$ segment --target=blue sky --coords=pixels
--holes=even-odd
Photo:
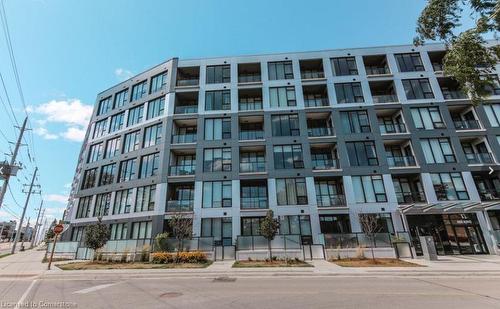
[[[86,0],[5,0],[5,6],[15,55],[26,103],[30,112],[34,138],[36,159],[40,170],[40,181],[49,215],[61,216],[75,168],[82,137],[97,93],[132,75],[172,57],[188,58],[373,46],[412,43],[416,20],[426,0],[349,0],[305,1],[279,0],[229,1],[191,0],[172,1]],[[8,91],[18,119],[23,119],[23,111],[15,83],[3,35],[0,30],[0,70],[6,81]],[[33,168],[24,146],[20,160],[28,166],[11,182],[13,195],[20,205],[24,200],[20,185],[26,182]],[[11,141],[15,140],[16,134],[8,117],[0,108],[0,129]],[[8,192],[5,202],[10,210],[19,216],[21,210]],[[28,216],[33,219],[41,196],[36,196],[28,209]],[[7,141],[0,137],[0,156],[9,151]],[[0,220],[11,219],[11,215],[2,208],[0,212]],[[0,90],[0,96],[5,99],[5,94]]]

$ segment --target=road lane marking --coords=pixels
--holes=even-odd
[[[35,284],[38,280],[36,279],[34,280],[33,280],[29,287],[26,290],[17,303],[15,307],[16,308],[20,308],[24,306],[24,304],[23,306],[24,301]]]
[[[104,289],[120,283],[118,282],[114,283],[106,284],[99,285],[92,287],[80,290],[73,292],[73,294],[85,294],[93,292],[99,290]]]

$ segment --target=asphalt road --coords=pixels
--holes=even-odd
[[[12,308],[20,302],[22,308],[260,308],[417,308],[422,309],[441,308],[500,308],[500,278],[474,277],[465,278],[455,277],[444,278],[426,277],[301,277],[238,277],[217,279],[206,277],[154,277],[148,278],[118,277],[114,280],[101,280],[90,275],[71,278],[40,278],[34,280],[30,278],[0,278],[0,308]]]

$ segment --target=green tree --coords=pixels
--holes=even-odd
[[[157,251],[168,251],[167,239],[169,238],[169,234],[167,232],[163,232],[156,235],[155,240],[155,245],[154,250]]]
[[[268,242],[269,258],[272,259],[272,255],[271,242],[273,240],[277,233],[280,225],[278,220],[274,218],[274,214],[272,210],[268,210],[265,217],[264,218],[261,223],[260,228],[260,232],[263,237],[267,239]]]
[[[190,239],[192,236],[192,231],[193,217],[180,212],[172,214],[172,215],[168,221],[170,227],[173,235],[176,239],[178,244],[177,256],[179,256],[180,252],[184,250],[182,244],[184,239]]]
[[[84,231],[85,241],[85,246],[94,250],[94,259],[96,256],[96,252],[100,249],[106,244],[110,237],[110,231],[107,225],[102,223],[102,218],[99,217],[97,224],[91,224],[86,226]]]
[[[45,235],[44,241],[47,243],[49,241],[53,240],[55,235],[54,231],[53,230],[57,223],[56,219],[54,219],[54,220],[49,227]]]
[[[500,58],[500,47],[488,45],[485,39],[487,35],[500,30],[500,1],[496,0],[429,0],[417,21],[416,36],[414,40],[415,45],[420,45],[428,41],[444,41],[447,51],[443,61],[444,74],[454,78],[459,84],[462,91],[469,95],[474,104],[481,102],[489,93],[487,89],[493,86],[494,78],[492,74]],[[472,18],[475,26],[460,33],[458,29],[465,18]]]

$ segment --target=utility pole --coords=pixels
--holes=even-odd
[[[43,204],[43,200],[42,198],[40,205],[37,217],[35,226],[34,227],[34,232],[33,234],[31,243],[30,248],[33,248],[37,234],[39,225],[39,221],[42,208]]]
[[[14,242],[12,247],[11,254],[14,254],[17,243],[19,240],[22,225],[26,211],[29,201],[32,191],[36,177],[36,176],[38,169],[36,166],[34,172],[31,182],[27,197],[25,203],[20,221],[18,232],[16,234]]]
[[[30,218],[29,216],[27,223],[27,227],[26,225],[25,231],[21,240],[21,246],[20,251],[25,251],[24,242],[25,240],[29,240],[27,238],[30,222]]]
[[[14,149],[9,166],[11,170],[15,165],[16,160],[17,156],[24,132],[26,130],[26,126],[28,118],[26,117],[23,122],[22,126],[20,129],[20,131],[17,142]],[[6,193],[10,177],[10,171],[5,175],[3,176],[5,177],[0,193],[0,210],[3,203],[3,200]]]
[[[44,221],[43,225],[41,227],[40,232],[42,233],[39,233],[37,238],[36,245],[43,241],[45,233],[47,222],[47,218],[45,218]],[[43,217],[45,215],[42,215],[42,219]],[[45,213],[45,210],[44,211]]]

